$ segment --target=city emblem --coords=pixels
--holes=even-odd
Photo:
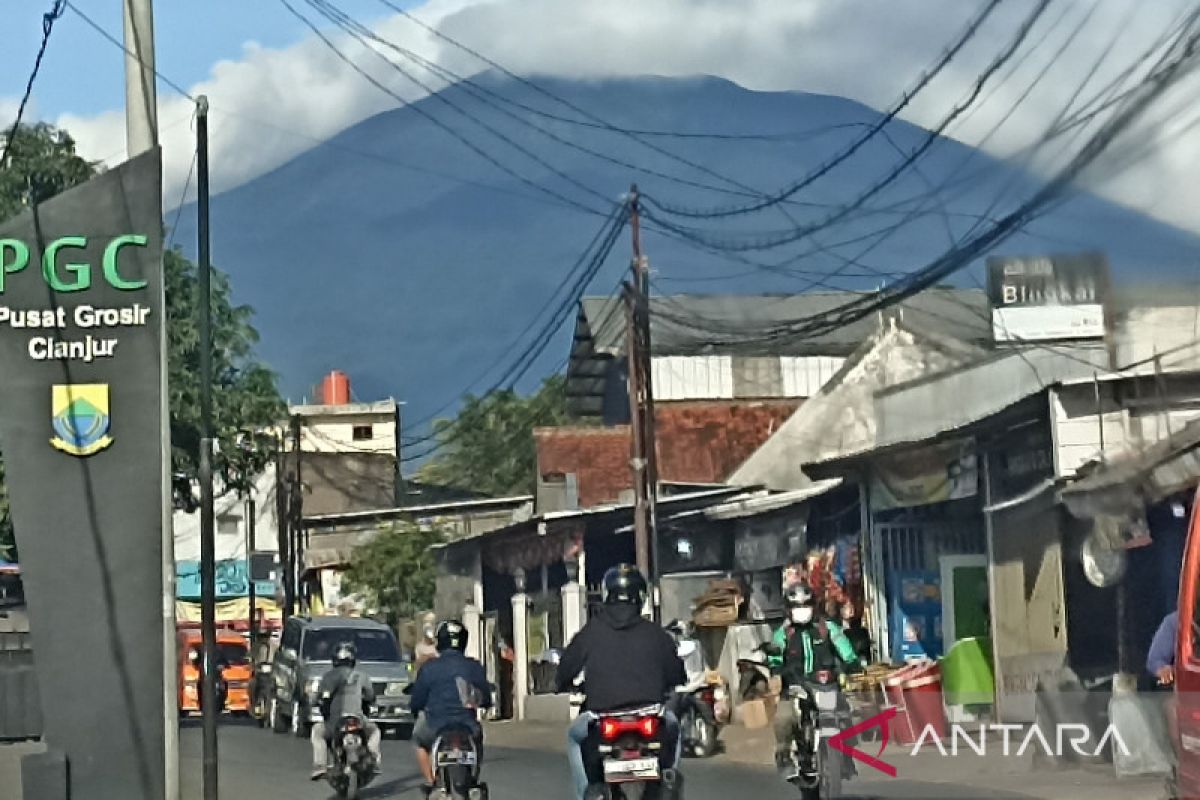
[[[114,442],[109,434],[111,422],[109,403],[109,386],[105,384],[85,384],[81,385],[53,385],[52,390],[52,424],[55,435],[50,441],[53,447],[71,455],[82,457],[90,456],[110,446]]]

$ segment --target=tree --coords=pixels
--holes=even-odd
[[[411,617],[432,607],[435,591],[435,563],[431,547],[445,540],[443,531],[422,527],[410,522],[400,522],[382,528],[372,541],[354,549],[350,565],[344,576],[346,588],[352,593],[361,595],[369,607],[384,615],[390,625],[394,626],[403,618]]]
[[[532,432],[535,427],[560,424],[567,420],[565,377],[555,375],[545,380],[537,392],[525,398],[510,389],[478,397],[468,394],[458,415],[454,420],[439,420],[434,425],[434,434],[439,445],[438,453],[419,471],[420,479],[427,482],[473,490],[493,496],[532,494],[536,485],[536,452]]]
[[[286,409],[277,389],[274,374],[255,358],[253,348],[259,337],[251,323],[253,309],[232,304],[228,277],[214,270],[212,285],[214,405],[214,424],[218,446],[213,470],[227,488],[240,491],[267,465],[273,452],[270,442],[262,437],[243,437],[243,432],[260,430],[278,424]],[[177,503],[193,508],[191,482],[198,472],[199,432],[199,342],[196,324],[197,268],[176,249],[164,254],[170,422]],[[47,124],[20,126],[11,146],[8,166],[0,171],[0,220],[8,219],[32,202],[42,202],[97,175],[100,167],[77,156],[73,139],[65,132]],[[3,481],[3,464],[0,460],[0,557],[15,556],[15,543]]]

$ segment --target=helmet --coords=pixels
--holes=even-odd
[[[452,649],[461,652],[465,651],[468,639],[468,631],[462,623],[456,620],[448,620],[439,624],[436,633],[436,648],[440,652]]]
[[[342,666],[353,667],[356,663],[356,648],[353,642],[347,641],[338,644],[335,648],[333,653],[332,662],[334,666]]]
[[[815,605],[815,599],[812,591],[807,585],[801,584],[795,584],[786,591],[785,599],[788,607],[806,607]]]
[[[604,603],[608,604],[619,603],[625,603],[634,604],[640,607],[644,604],[647,594],[647,582],[636,566],[628,564],[620,564],[606,571],[603,580],[602,590]]]

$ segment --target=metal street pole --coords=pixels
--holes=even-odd
[[[217,655],[215,613],[215,551],[213,463],[211,281],[209,214],[208,103],[206,96],[197,99],[196,122],[197,129],[198,237],[198,322],[201,437],[199,459],[199,476],[201,487],[201,604],[203,649],[202,692],[203,744],[202,767],[204,800],[218,800],[217,705]]]
[[[164,800],[179,800],[178,763],[177,692],[175,602],[176,598],[172,519],[173,495],[171,476],[171,453],[167,374],[167,365],[164,358],[160,371],[162,487],[162,504],[163,512],[161,537],[162,561],[163,655],[163,702],[165,729]],[[131,159],[155,147],[158,142],[154,36],[152,0],[122,0],[124,43],[125,50],[127,153]],[[161,352],[166,352],[166,334],[164,325],[160,343]]]
[[[248,615],[248,635],[252,654],[256,643],[256,588],[253,570],[253,555],[255,550],[256,534],[256,504],[252,487],[248,492],[246,500],[246,554],[249,610]]]

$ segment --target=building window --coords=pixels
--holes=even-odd
[[[373,437],[373,432],[372,425],[367,424],[365,425],[355,425],[352,429],[352,439],[355,441],[370,441]]]
[[[221,516],[217,518],[216,525],[218,535],[237,535],[240,530],[240,517],[236,516]]]

